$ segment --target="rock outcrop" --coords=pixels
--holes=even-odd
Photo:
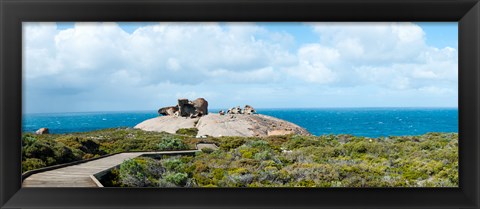
[[[196,117],[196,110],[193,104],[192,105],[188,99],[178,99],[178,109],[179,107],[178,115],[182,117],[192,117],[190,118]]]
[[[49,129],[47,128],[42,128],[38,129],[35,133],[40,135],[45,134],[49,134]]]
[[[171,115],[175,115],[175,113],[179,110],[178,107],[179,106],[167,106],[169,107],[164,107],[159,109],[158,112],[159,114],[164,116]]]
[[[204,136],[206,135],[215,137],[224,136],[243,136],[248,137],[255,136],[262,137],[272,135],[285,135],[289,134],[310,135],[308,131],[293,123],[269,116],[258,114],[251,115],[239,114],[233,114],[228,117],[212,113],[201,117],[193,118],[184,117],[166,116],[153,118],[136,125],[135,128],[151,131],[174,133],[181,128],[197,128],[198,132],[197,136]]]
[[[249,105],[245,105],[244,109],[241,109],[240,106],[235,107],[231,108],[227,111],[227,114],[245,114],[249,115],[252,114],[256,114],[256,110],[251,106]]]
[[[294,134],[295,132],[291,130],[283,130],[279,129],[281,130],[271,130],[267,132],[268,137],[269,136],[284,135]]]
[[[230,108],[227,112],[227,114],[242,114],[242,109],[238,106],[236,107]]]
[[[252,107],[249,105],[245,105],[244,109],[243,110],[243,114],[256,114],[256,110]]]
[[[201,116],[209,114],[208,113],[208,102],[203,98],[197,98],[197,99],[191,102],[195,108],[197,115],[197,116]]]
[[[194,118],[209,114],[208,113],[208,102],[203,98],[197,98],[197,99],[193,101],[189,101],[188,99],[180,98],[182,99],[178,99],[178,102],[176,106],[171,106],[163,107],[158,110],[159,115],[168,116],[177,116]]]
[[[133,127],[148,131],[166,132],[174,134],[180,129],[194,128],[198,129],[197,137],[210,136],[218,137],[221,136],[247,136],[245,137],[257,136],[288,135],[288,134],[311,135],[308,131],[293,123],[269,116],[258,114],[254,108],[246,104],[242,110],[239,106],[231,108],[225,113],[222,109],[216,114],[208,114],[208,102],[203,98],[198,98],[190,102],[188,99],[178,99],[178,104],[175,106],[169,106],[158,109],[158,113],[163,117],[157,117],[142,122]]]

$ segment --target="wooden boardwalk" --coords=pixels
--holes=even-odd
[[[74,165],[33,174],[27,177],[22,184],[23,187],[98,187],[94,180],[90,177],[93,175],[112,168],[119,165],[124,161],[130,159],[144,155],[160,155],[164,154],[168,155],[177,154],[191,154],[199,151],[197,150],[186,150],[184,151],[173,151],[151,152],[141,152],[121,153],[106,157]]]

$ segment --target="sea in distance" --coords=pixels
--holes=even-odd
[[[458,132],[458,108],[304,108],[270,109],[264,109],[257,109],[257,113],[276,117],[294,123],[306,129],[314,135],[337,134],[348,134],[356,136],[374,137],[389,136],[421,135],[430,132]],[[84,132],[101,129],[121,127],[133,127],[144,120],[159,116],[155,111],[131,111],[129,112],[95,112],[73,113],[32,113],[23,115],[23,132],[33,132],[43,127],[48,127],[51,133],[63,133]],[[209,109],[210,112],[216,113],[220,109]]]

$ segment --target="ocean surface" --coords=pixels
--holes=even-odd
[[[431,132],[458,132],[458,108],[323,108],[319,109],[305,108],[299,108],[297,109],[257,109],[258,113],[275,117],[289,121],[307,129],[311,133],[315,135],[334,134],[349,134],[357,136],[375,137],[384,136],[419,135]],[[51,133],[60,133],[83,132],[101,129],[119,127],[133,127],[137,124],[143,121],[157,116],[156,111],[138,111],[134,112],[96,112],[74,113],[45,113],[25,114],[23,117],[23,132],[33,132],[43,127],[49,128]],[[218,109],[209,109],[210,112],[218,112]]]

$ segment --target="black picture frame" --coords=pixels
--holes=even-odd
[[[288,0],[105,0],[0,0],[0,45],[1,49],[0,94],[0,208],[199,208],[253,208],[480,208],[480,145],[479,141],[480,99],[480,5],[479,0]],[[459,171],[460,183],[459,188],[262,188],[215,188],[176,189],[172,188],[149,189],[137,188],[90,188],[86,189],[62,188],[21,188],[21,141],[22,91],[22,21],[24,21],[225,21],[454,21],[459,23]]]

